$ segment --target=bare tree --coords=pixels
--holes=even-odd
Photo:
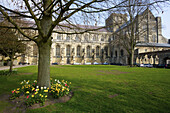
[[[0,54],[4,55],[5,56],[9,57],[10,61],[10,67],[9,71],[12,72],[13,65],[13,61],[23,53],[25,52],[26,46],[25,44],[18,40],[18,38],[15,32],[10,29],[4,28],[2,29],[0,29]]]
[[[129,55],[130,66],[133,66],[134,62],[134,50],[137,43],[148,43],[149,41],[150,29],[154,29],[155,30],[159,27],[160,29],[160,26],[157,26],[157,24],[153,25],[152,24],[152,28],[148,28],[150,27],[149,22],[150,17],[149,15],[153,13],[149,12],[153,9],[157,9],[156,6],[156,5],[160,7],[160,3],[165,3],[166,1],[161,0],[163,1],[150,0],[152,1],[144,0],[128,0],[128,1],[122,4],[121,5],[119,9],[113,10],[114,13],[112,18],[109,18],[111,22],[111,27],[108,23],[107,27],[111,30],[113,31],[114,39],[115,37],[114,44],[120,43]],[[141,41],[140,37],[143,37],[144,39],[145,40]],[[153,20],[155,19],[154,17]]]

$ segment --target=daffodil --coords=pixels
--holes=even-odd
[[[41,94],[38,95],[41,96]]]
[[[29,92],[30,91],[25,92],[28,94]]]
[[[47,95],[45,95],[45,98],[47,98]]]
[[[44,90],[44,92],[48,92],[48,90]]]
[[[17,88],[17,90],[20,90],[20,88]]]
[[[31,96],[34,97],[34,95]]]
[[[44,95],[40,96],[43,97],[43,96]]]
[[[39,90],[40,89],[36,89],[37,93]]]
[[[36,88],[32,88],[32,92],[34,89]]]

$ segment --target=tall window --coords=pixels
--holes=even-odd
[[[96,35],[93,36],[93,41],[98,41],[98,36]]]
[[[66,50],[66,55],[69,56],[70,56],[70,45],[67,45]]]
[[[80,56],[80,46],[77,46],[77,56]]]
[[[78,43],[80,41],[80,37],[77,35],[76,35],[75,39]]]
[[[90,57],[90,46],[87,46],[87,57]]]
[[[58,44],[56,47],[56,56],[59,57],[60,55],[60,46]]]
[[[108,47],[106,45],[104,49],[105,51],[105,55],[108,56]]]
[[[70,35],[67,35],[66,40],[69,41],[70,39]]]
[[[115,56],[117,57],[117,49],[115,52]]]
[[[97,46],[96,49],[96,57],[99,57],[99,46]]]
[[[57,36],[57,40],[61,40],[61,34],[58,34]]]
[[[87,34],[84,36],[84,41],[88,42],[89,40],[89,38]]]

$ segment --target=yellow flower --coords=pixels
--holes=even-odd
[[[36,89],[36,91],[39,91],[39,89]]]
[[[49,88],[46,89],[49,90]]]
[[[44,95],[40,96],[43,97],[43,96]]]
[[[38,95],[41,96],[41,94]]]
[[[39,92],[35,92],[35,96],[37,93]]]
[[[16,93],[19,93],[21,91],[16,91]]]
[[[44,92],[48,92],[48,90],[44,90]]]
[[[32,88],[32,92],[34,89],[36,88]]]
[[[31,96],[34,97],[34,95]]]
[[[20,90],[20,88],[17,88],[17,90]]]
[[[27,82],[29,83],[29,79]]]
[[[70,83],[71,85],[71,82]]]
[[[44,97],[47,98],[47,95]]]
[[[29,92],[30,91],[25,92],[28,94]]]

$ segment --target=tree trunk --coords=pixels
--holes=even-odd
[[[41,42],[37,44],[38,46],[39,54],[38,69],[38,86],[42,87],[47,86],[45,87],[50,87],[50,57],[51,43],[51,39],[50,39],[46,42]]]
[[[130,66],[133,67],[134,61],[134,49],[132,49],[131,52],[130,58],[131,56],[130,61]]]
[[[10,67],[9,71],[11,74],[13,67],[13,58],[10,58],[11,62],[10,63]]]

